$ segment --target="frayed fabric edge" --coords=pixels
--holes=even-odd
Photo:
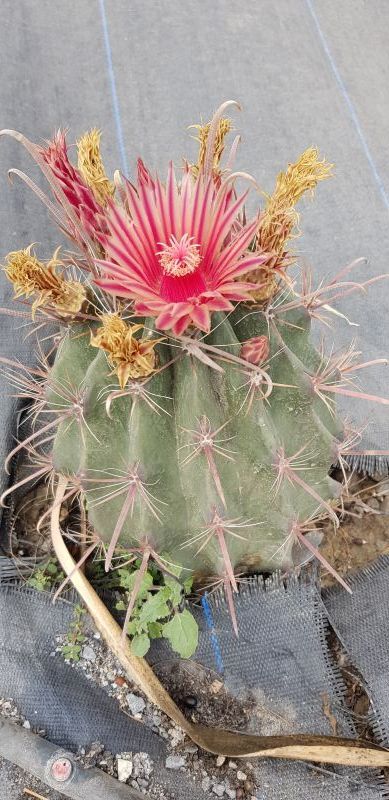
[[[384,456],[373,456],[360,455],[356,456],[348,456],[344,459],[351,470],[361,473],[370,477],[377,477],[384,478],[389,476],[389,458]],[[334,466],[339,466],[339,463]]]

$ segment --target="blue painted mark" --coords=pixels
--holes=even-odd
[[[111,92],[116,129],[118,143],[123,173],[127,176],[129,173],[121,117],[114,70],[113,66],[112,51],[110,43],[109,33],[105,5],[105,0],[99,0],[100,13],[103,31],[104,41]]]
[[[225,672],[220,648],[218,639],[215,628],[212,611],[208,599],[207,593],[205,593],[202,598],[201,602],[203,611],[210,637],[211,643],[218,672],[221,673]]]
[[[361,144],[372,173],[379,189],[386,208],[389,210],[389,198],[368,145],[364,134],[354,105],[351,99],[329,47],[318,18],[314,5],[313,0],[305,0],[308,9],[311,15],[323,48],[346,104],[348,108],[351,119],[353,123]]]

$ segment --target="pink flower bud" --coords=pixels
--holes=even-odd
[[[257,337],[252,337],[243,343],[240,353],[240,357],[253,364],[258,365],[266,361],[269,355],[269,341],[267,336],[262,335]]]

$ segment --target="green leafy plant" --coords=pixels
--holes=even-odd
[[[51,558],[45,563],[35,568],[31,575],[27,580],[27,585],[39,591],[47,591],[51,589],[62,582],[64,578],[64,574],[59,566],[57,561]]]
[[[79,662],[82,646],[86,638],[83,631],[83,616],[85,613],[84,607],[78,604],[74,609],[74,616],[69,626],[69,629],[66,635],[65,641],[61,648],[61,653],[66,660]]]
[[[184,658],[188,658],[195,652],[198,641],[198,626],[191,612],[185,606],[185,594],[190,592],[192,585],[192,577],[180,583],[181,568],[175,569],[175,575],[168,575],[151,566],[142,575],[141,570],[141,560],[134,562],[134,568],[122,567],[117,570],[119,587],[125,592],[126,598],[117,602],[117,610],[127,610],[131,596],[134,596],[133,608],[127,627],[127,632],[131,640],[131,649],[133,654],[142,657],[147,653],[152,639],[164,637],[170,642],[172,649]],[[136,588],[136,595],[132,594]]]

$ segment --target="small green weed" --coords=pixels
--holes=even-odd
[[[70,624],[69,629],[66,635],[66,640],[61,648],[61,653],[66,660],[75,661],[79,661],[82,646],[86,638],[83,632],[83,616],[85,612],[84,606],[76,605],[74,609],[74,618]]]
[[[190,593],[193,579],[189,579],[182,584],[179,580],[181,568],[174,569],[175,577],[163,573],[152,564],[143,575],[127,631],[131,639],[131,650],[134,655],[142,657],[147,653],[152,639],[164,637],[169,641],[172,649],[184,658],[188,658],[195,652],[198,642],[198,625],[186,605],[185,595]],[[117,570],[119,587],[123,590],[125,597],[116,604],[117,610],[126,610],[138,576],[141,564],[140,560]],[[170,559],[165,558],[171,571]]]
[[[48,591],[58,584],[62,582],[65,577],[59,566],[57,561],[53,558],[50,558],[49,560],[35,569],[27,580],[27,585],[39,591]]]

